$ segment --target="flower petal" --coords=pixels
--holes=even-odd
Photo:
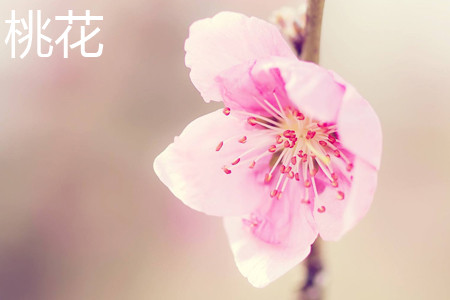
[[[221,12],[213,17],[197,21],[191,26],[189,37],[186,41],[185,45],[186,55],[185,60],[186,66],[191,69],[190,77],[193,83],[200,92],[206,102],[222,100],[221,95],[220,88],[215,79],[221,72],[234,66],[261,58],[272,56],[290,57],[295,59],[295,56],[275,26],[265,21],[252,17],[248,17],[241,14],[229,12]]]
[[[225,228],[227,232],[235,261],[240,272],[256,287],[263,287],[280,277],[307,257],[310,252],[311,245],[317,237],[317,233],[312,216],[311,205],[302,204],[298,186],[292,186],[291,190],[287,188],[281,199],[272,198],[265,198],[265,205],[269,205],[269,209],[262,207],[249,216],[243,217],[229,217],[224,219]]]
[[[300,111],[313,118],[325,122],[335,122],[337,118],[345,90],[344,86],[335,81],[331,73],[326,69],[312,63],[301,61],[287,65],[280,66],[281,73],[283,78],[286,83],[285,88],[290,99],[297,107]]]
[[[335,79],[345,85],[346,89],[337,123],[341,142],[345,147],[356,155],[365,160],[377,169],[379,169],[381,159],[382,145],[382,134],[380,122],[375,112],[368,102],[358,93],[354,87],[347,83],[338,75],[334,73]]]
[[[232,162],[247,150],[257,147],[262,142],[257,138],[266,138],[262,136],[252,139],[252,127],[231,115],[227,117],[219,110],[203,116],[195,120],[186,127],[179,137],[170,145],[155,159],[154,166],[155,172],[161,180],[173,193],[177,197],[191,208],[208,214],[220,216],[239,215],[251,212],[269,192],[263,181],[263,172],[267,171],[269,158],[261,159],[252,170],[249,166],[250,162],[239,162],[232,170],[232,174],[227,174],[221,169],[225,165],[231,166]],[[237,142],[243,135],[249,137],[246,143]],[[220,141],[224,141],[223,148],[219,151],[215,150]],[[268,150],[264,147],[259,153]],[[232,138],[228,141],[224,140]]]
[[[349,177],[347,182],[340,180],[338,189],[328,187],[319,195],[319,199],[315,199],[314,204],[314,217],[317,224],[320,235],[324,240],[337,240],[357,223],[361,218],[365,216],[369,209],[373,199],[377,183],[377,170],[371,165],[365,161],[356,157],[354,161],[354,166],[352,174],[352,181]],[[343,192],[344,199],[338,200],[338,191]],[[323,212],[319,212],[319,208],[323,206],[326,210]]]
[[[222,96],[225,106],[229,107],[233,110],[245,111],[268,116],[267,109],[270,109],[265,102],[269,102],[273,107],[279,110],[281,106],[286,107],[292,104],[287,97],[280,71],[277,66],[277,62],[286,60],[294,62],[298,59],[284,59],[272,57],[267,59],[263,59],[253,62],[244,63],[233,67],[221,73],[215,80],[220,84]],[[278,97],[275,98],[274,94]]]

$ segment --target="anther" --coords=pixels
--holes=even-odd
[[[283,132],[283,136],[287,138],[290,138],[292,134],[290,130],[286,130]]]
[[[345,196],[344,192],[340,191],[338,191],[337,198],[339,200],[343,200]]]
[[[331,134],[329,134],[328,137],[328,141],[333,144],[336,142],[336,138]]]
[[[338,175],[337,174],[333,172],[332,174],[331,172],[331,176],[334,180],[335,181],[339,180],[338,179]]]
[[[320,143],[319,144],[324,147],[328,144],[324,141],[322,140],[318,142]]]
[[[239,163],[240,162],[240,158],[237,158],[236,160],[232,162],[232,165],[235,165]]]
[[[277,199],[280,200],[282,195],[282,193],[280,190],[277,195]]]
[[[299,173],[295,173],[295,179],[298,181],[300,181],[300,178]]]
[[[276,142],[277,144],[281,144],[283,141],[282,137],[280,136],[282,135],[277,135],[276,138]]]
[[[251,161],[253,162],[249,165],[249,168],[253,169],[255,166],[256,162],[255,161]]]
[[[244,135],[240,140],[239,138],[239,143],[246,143],[247,139],[246,135],[245,137]]]
[[[230,113],[231,109],[229,107],[225,107],[223,110],[223,112],[227,117]]]
[[[256,122],[256,118],[254,117],[249,117],[247,120],[247,121],[251,126],[255,126],[257,124]]]
[[[339,150],[334,150],[334,154],[336,157],[340,157],[341,156]]]
[[[317,132],[309,130],[307,133],[306,138],[306,139],[310,139],[315,138],[313,137],[317,134],[315,133]]]
[[[217,145],[216,150],[217,151],[219,151],[221,149],[223,145],[223,141],[222,141]]]
[[[292,171],[291,170],[288,174],[288,178],[291,179],[295,178],[294,177],[294,172]]]
[[[268,150],[269,152],[274,153],[276,150],[276,146],[275,145],[271,145]]]
[[[354,167],[352,163],[351,163],[349,164],[348,164],[346,168],[348,172],[349,171],[350,172],[353,168]]]
[[[265,176],[265,181],[266,183],[270,182],[272,178],[272,174],[267,173]]]
[[[270,195],[272,198],[276,196],[278,193],[279,192],[275,189],[271,191]]]
[[[286,169],[287,168],[283,165],[281,165],[280,170],[281,173],[285,173]]]
[[[311,187],[311,181],[308,179],[307,178],[304,182],[304,186],[307,188]]]
[[[230,170],[226,167],[224,167],[222,168],[225,173],[227,174],[231,174],[231,170]]]
[[[320,207],[316,210],[320,213],[324,213],[326,210],[325,206],[322,206]]]
[[[296,165],[297,161],[296,155],[295,157],[294,155],[291,159],[291,164]]]

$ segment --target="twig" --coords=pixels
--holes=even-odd
[[[305,35],[301,53],[301,59],[306,61],[310,61],[315,63],[319,63],[320,47],[321,28],[324,3],[325,0],[308,0],[307,12],[306,13]]]
[[[324,273],[321,252],[321,240],[317,239],[311,248],[311,252],[309,256],[304,261],[306,269],[306,277],[302,287],[300,291],[300,300],[323,300],[323,286],[324,288],[323,271]]]

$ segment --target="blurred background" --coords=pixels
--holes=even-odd
[[[255,289],[238,273],[220,219],[203,215],[184,206],[158,179],[152,169],[153,160],[192,119],[218,108],[217,104],[205,104],[191,83],[185,66],[183,45],[192,22],[224,10],[236,11],[266,19],[282,5],[297,5],[297,1],[209,0],[133,0],[121,1],[3,0],[0,6],[0,299],[14,300],[149,299],[294,299],[302,276],[300,265],[265,289]],[[368,216],[339,242],[325,244],[328,279],[327,299],[450,299],[450,95],[450,2],[446,0],[327,0],[325,5],[321,59],[322,65],[336,71],[354,85],[371,103],[380,117],[384,132],[384,152],[376,197]],[[34,45],[27,57],[13,60],[4,42],[9,28],[4,22],[10,15],[11,9],[16,9],[18,17],[25,17],[28,9],[41,9],[47,18],[66,14],[69,8],[79,15],[86,9],[105,18],[96,25],[102,30],[90,43],[93,52],[100,41],[105,45],[102,57],[95,59],[82,58],[78,48],[70,51],[68,59],[63,59],[60,46],[49,59],[37,57]],[[67,25],[51,22],[47,33],[55,40]]]

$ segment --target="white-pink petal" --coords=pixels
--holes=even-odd
[[[341,142],[345,147],[357,156],[365,160],[378,170],[380,166],[382,149],[382,134],[381,125],[378,117],[369,103],[358,93],[354,87],[343,80],[340,76],[333,72],[331,72],[337,81],[346,87],[337,123]]]
[[[272,58],[268,59],[262,59],[255,62],[250,62],[237,65],[221,73],[216,80],[220,85],[222,96],[225,106],[229,107],[233,110],[244,111],[268,116],[267,110],[268,108],[266,101],[275,108],[279,110],[280,106],[285,107],[292,105],[287,97],[284,87],[285,84],[282,78],[279,70],[276,66],[278,58]],[[288,61],[296,62],[292,58]]]
[[[280,65],[282,76],[286,84],[285,88],[290,99],[302,113],[317,120],[324,122],[335,122],[337,118],[345,91],[345,87],[334,80],[333,76],[325,69],[315,64],[302,61],[295,61],[297,62]]]
[[[280,200],[268,198],[265,199],[265,205],[280,206],[275,208],[277,216],[270,216],[271,212],[266,215],[260,214],[260,218],[268,217],[264,221],[253,229],[247,220],[251,220],[251,216],[227,218],[223,219],[237,267],[242,274],[254,287],[263,287],[275,280],[297,265],[308,256],[312,244],[317,236],[317,230],[312,217],[311,206],[300,202],[301,194],[300,189],[288,187]],[[261,213],[261,208],[255,214]]]
[[[295,56],[275,26],[265,21],[252,17],[248,17],[242,14],[230,12],[221,12],[213,17],[196,21],[190,28],[189,37],[186,41],[185,45],[186,55],[185,60],[186,66],[191,69],[190,76],[193,83],[200,92],[206,102],[215,101],[222,101],[220,89],[220,85],[216,81],[216,77],[222,72],[234,66],[251,61],[267,57],[274,56],[295,58]]]
[[[220,216],[233,216],[248,213],[257,208],[264,197],[269,194],[268,187],[263,184],[264,171],[267,172],[268,157],[259,161],[253,169],[248,168],[250,163],[241,162],[233,168],[231,174],[227,174],[221,169],[225,165],[231,168],[231,163],[243,153],[258,144],[260,140],[251,138],[252,130],[245,122],[231,116],[226,116],[219,110],[200,117],[189,124],[175,141],[171,144],[155,159],[154,166],[155,171],[160,179],[172,192],[178,198],[191,208],[208,214]],[[248,136],[248,141],[244,144],[237,141],[243,136]],[[216,151],[216,148],[221,141],[225,142],[220,151]],[[230,141],[224,141],[230,137],[234,137]]]
[[[325,240],[338,240],[362,218],[365,216],[369,209],[373,199],[377,184],[377,170],[370,164],[364,160],[356,157],[354,163],[352,174],[348,176],[348,180],[352,175],[353,181],[349,180],[345,181],[340,177],[339,187],[336,189],[329,186],[324,190],[314,202],[314,217],[321,237]],[[337,196],[339,191],[343,192],[344,199],[341,199]],[[318,209],[322,206],[326,208],[325,212],[319,212]]]

